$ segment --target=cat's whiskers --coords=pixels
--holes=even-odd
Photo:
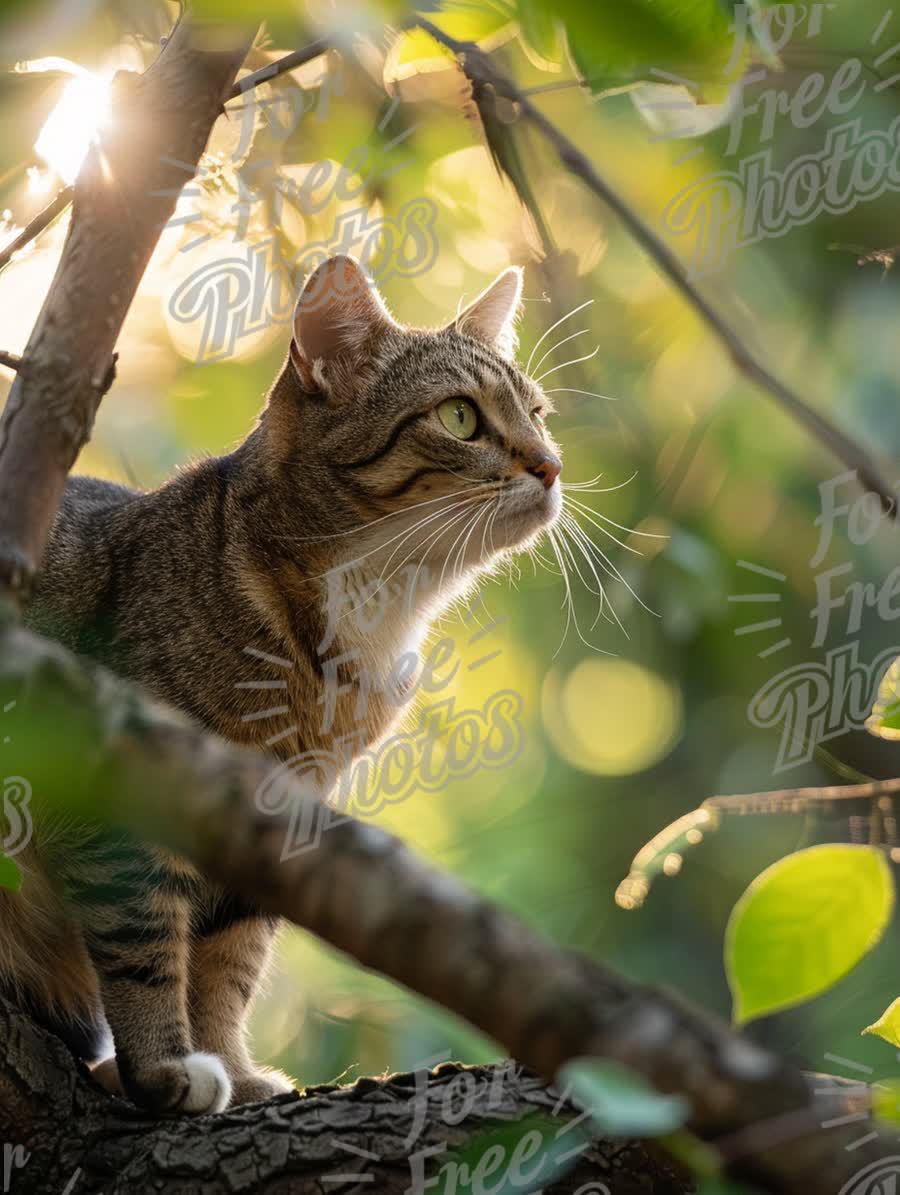
[[[564,511],[561,517],[569,520],[578,530],[586,547],[591,551],[600,567],[606,574],[621,583],[642,608],[648,613],[658,616],[638,595],[614,564],[576,521],[571,511]]]
[[[596,520],[602,517],[588,507],[568,495],[564,495],[563,502],[564,509],[574,518],[581,517],[585,519],[594,527],[609,538],[624,550],[636,555],[642,555],[640,550],[622,541]],[[621,529],[631,534],[636,534],[623,526]]]
[[[568,387],[557,387],[544,390],[545,394],[550,395],[563,392],[574,393],[585,396],[588,396],[607,401],[618,401],[616,397],[601,394],[597,392],[589,391],[581,389]]]
[[[279,537],[283,542],[320,542],[362,532],[388,519],[396,518],[420,507],[430,505],[443,500],[454,495],[440,495],[388,513],[368,522],[346,530],[316,537],[308,536],[301,536]]]
[[[332,566],[323,573],[314,575],[306,579],[310,581],[317,580],[337,571],[342,571],[352,568],[373,555],[381,551],[395,541],[405,537],[433,516],[438,517],[455,508],[456,502],[449,507],[425,516],[422,521],[379,544],[367,552],[351,560]],[[479,493],[460,500],[460,505],[479,496]],[[457,494],[443,495],[444,501],[448,498],[456,498]],[[412,506],[399,513],[404,513],[417,508]]]
[[[564,495],[564,504],[569,503],[570,507],[574,507],[599,529],[606,534],[622,547],[637,554],[641,554],[638,549],[631,547],[620,540],[594,521],[598,519],[630,535],[640,536],[645,538],[668,539],[667,535],[660,533],[654,533],[627,527],[618,523],[569,495]]]
[[[451,586],[457,577],[461,582],[463,570],[465,565],[464,558],[471,536],[482,516],[486,514],[490,508],[490,503],[486,502],[475,512],[450,549],[441,572],[438,590],[441,591],[443,585],[444,571],[447,563],[451,558],[457,543],[461,543],[450,572],[450,580]]]
[[[552,367],[537,377],[533,379],[536,384],[541,384],[543,379],[558,371],[571,365],[591,360],[600,352],[600,345],[598,344],[593,352],[582,356],[578,358],[572,359]]]
[[[542,364],[559,348],[573,339],[588,332],[588,328],[580,330],[565,337],[556,343],[549,349],[545,352],[535,366],[536,371],[540,369]]]
[[[590,591],[589,586],[585,583],[573,550],[565,537],[565,525],[561,518],[558,528],[560,533],[558,543],[554,535],[554,548],[563,573],[566,590],[565,602],[568,608],[566,625],[562,640],[556,654],[561,650],[567,636],[569,627],[573,626],[580,641],[591,650],[606,655],[612,654],[589,640],[582,631],[578,618],[576,605],[565,561],[569,561],[579,577]],[[597,620],[604,609],[604,604],[609,605],[601,585],[601,605],[592,627],[596,625]]]
[[[379,584],[362,602],[345,612],[341,619],[364,607],[393,577],[403,566],[417,548],[422,548],[428,545],[450,526],[454,526],[458,520],[467,513],[466,508],[479,499],[482,494],[468,496],[445,509],[430,514],[417,521],[412,527],[349,564],[340,566],[341,569],[349,568],[386,547],[397,539],[401,541],[387,558],[378,577]],[[394,556],[413,535],[427,525],[454,511],[458,512],[450,519],[449,524],[439,526],[434,533],[429,535],[423,543],[415,545],[394,570],[385,578],[384,573]]]
[[[366,600],[370,600],[381,587],[390,582],[391,578],[402,569],[415,551],[430,548],[437,540],[469,515],[469,510],[465,509],[459,512],[445,525],[439,527],[428,535],[425,541],[416,545],[403,557],[399,563]],[[419,574],[427,562],[425,552],[417,565],[410,588],[414,593],[417,583]],[[441,594],[443,585],[443,570],[442,568],[441,579],[435,591]],[[463,529],[464,533],[468,524]]]
[[[573,553],[572,558],[573,566],[587,589],[597,595],[601,601],[598,610],[590,629],[593,630],[602,615],[609,621],[614,620],[622,631],[627,635],[606,593],[602,580],[598,574],[590,548],[593,547],[587,536],[570,515],[564,515],[561,519],[561,527],[564,533],[568,533],[573,545],[577,546],[593,575],[598,587],[595,591],[585,582]],[[608,605],[612,618],[605,615],[604,610]]]
[[[631,476],[623,482],[618,485],[604,488],[595,488],[595,483],[603,477],[602,472],[594,478],[586,481],[574,483],[561,482],[561,487],[564,492],[569,491],[576,491],[596,493],[602,493],[613,492],[625,487],[633,481],[638,474],[636,469]]]
[[[555,660],[561,651],[565,643],[571,623],[574,605],[569,578],[562,555],[559,549],[557,538],[552,528],[548,528],[548,536],[552,549],[557,560],[564,585],[564,596],[560,607],[566,610],[566,621],[560,641],[552,658]]]
[[[589,299],[571,310],[560,318],[545,331],[535,344],[532,349],[525,367],[525,373],[530,375],[531,364],[535,354],[540,346],[552,333],[561,324],[588,306],[592,305],[594,299]]]

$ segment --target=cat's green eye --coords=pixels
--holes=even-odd
[[[451,398],[440,403],[437,408],[438,415],[444,427],[454,436],[462,440],[472,439],[478,430],[479,422],[478,411],[472,403],[463,398]]]

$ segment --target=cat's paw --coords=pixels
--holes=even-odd
[[[125,1083],[127,1092],[136,1102],[159,1114],[178,1115],[197,1115],[220,1112],[228,1106],[232,1093],[232,1084],[218,1055],[196,1052],[181,1058],[166,1060],[138,1072]]]
[[[284,1094],[296,1090],[295,1086],[289,1078],[277,1070],[266,1068],[251,1074],[235,1076],[232,1089],[232,1106],[261,1102],[280,1094]]]

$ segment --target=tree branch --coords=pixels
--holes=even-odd
[[[308,1195],[366,1185],[381,1195],[400,1195],[414,1188],[415,1173],[446,1167],[450,1179],[453,1149],[479,1140],[485,1143],[469,1161],[473,1169],[490,1148],[486,1135],[497,1124],[534,1132],[537,1123],[544,1125],[548,1144],[578,1157],[563,1180],[541,1185],[559,1195],[587,1189],[600,1192],[603,1179],[617,1195],[638,1195],[651,1189],[659,1195],[687,1195],[693,1184],[656,1152],[639,1144],[589,1137],[579,1111],[537,1077],[508,1066],[470,1068],[448,1063],[431,1071],[361,1080],[349,1087],[323,1086],[205,1118],[154,1119],[123,1100],[111,1098],[85,1075],[62,1046],[0,997],[0,1107],[10,1108],[5,1092],[17,1090],[26,1096],[3,1126],[6,1142],[28,1142],[28,1162],[13,1171],[12,1191],[64,1192],[76,1171],[79,1176],[73,1191],[121,1195],[150,1190],[180,1195],[225,1191],[280,1192]],[[514,1176],[511,1144],[491,1178],[492,1191],[506,1171]],[[522,1171],[550,1175],[549,1161],[536,1154]],[[459,1190],[462,1185],[448,1182],[446,1190]]]
[[[202,33],[186,20],[180,21],[157,60],[143,76],[120,71],[113,82],[116,119],[89,154],[75,184],[73,216],[56,275],[26,347],[0,422],[0,587],[19,602],[26,596],[72,463],[90,434],[96,409],[110,380],[115,342],[148,260],[185,184],[193,177],[197,162],[248,47],[249,37],[227,50],[202,48]]]
[[[334,39],[323,36],[303,48],[295,51],[245,76],[233,85],[227,98],[232,99],[238,98],[253,88],[278,76],[296,69],[325,53],[334,46]]]
[[[516,105],[521,113],[542,135],[568,170],[577,177],[618,216],[633,237],[681,293],[727,350],[737,369],[746,377],[766,391],[801,425],[848,467],[856,472],[861,485],[878,496],[885,511],[895,520],[898,516],[896,495],[869,453],[840,428],[812,407],[796,392],[774,374],[750,349],[735,330],[691,280],[680,260],[563,132],[546,117],[511,79],[496,67],[491,58],[474,43],[461,41],[445,33],[428,20],[416,17],[409,23],[417,25],[457,56],[463,71],[474,88],[489,87]]]
[[[0,271],[4,268],[12,258],[14,254],[22,249],[36,237],[60,214],[67,208],[72,201],[74,193],[74,187],[68,186],[58,192],[52,201],[34,217],[18,235],[0,250]]]

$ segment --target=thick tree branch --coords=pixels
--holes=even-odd
[[[0,586],[20,601],[29,587],[71,466],[91,431],[96,408],[110,380],[115,341],[151,254],[184,185],[193,177],[196,164],[247,50],[249,38],[227,50],[203,48],[203,30],[182,19],[154,65],[143,75],[120,72],[113,82],[116,119],[91,151],[75,185],[73,216],[56,275],[26,347],[0,422]]]
[[[858,1123],[821,1132],[822,1114],[801,1074],[773,1055],[739,1038],[720,1023],[657,992],[633,985],[584,957],[559,949],[510,916],[420,860],[397,840],[369,825],[346,821],[324,832],[318,845],[282,860],[290,830],[287,818],[262,811],[256,803],[261,786],[272,792],[272,760],[231,747],[143,696],[131,685],[16,627],[9,627],[0,643],[0,703],[15,697],[23,729],[16,734],[16,765],[47,802],[78,817],[104,821],[163,844],[195,861],[212,879],[302,926],[361,962],[455,1012],[503,1044],[510,1054],[551,1081],[563,1063],[582,1054],[617,1059],[646,1076],[660,1090],[681,1092],[691,1101],[693,1129],[713,1143],[754,1127],[753,1152],[734,1157],[732,1170],[771,1191],[835,1193],[841,1183],[883,1152],[877,1140],[848,1153],[844,1146],[860,1137]],[[281,796],[303,803],[288,776]]]
[[[73,1192],[124,1195],[159,1189],[170,1195],[216,1195],[220,1192],[288,1192],[304,1195],[351,1189],[398,1195],[409,1191],[418,1175],[445,1167],[448,1181],[453,1172],[452,1151],[469,1143],[485,1141],[468,1160],[472,1168],[486,1155],[493,1125],[521,1126],[521,1133],[535,1133],[537,1123],[545,1124],[544,1139],[563,1153],[573,1151],[573,1167],[562,1180],[545,1185],[548,1192],[565,1195],[604,1181],[615,1195],[685,1195],[692,1185],[658,1154],[636,1143],[590,1138],[580,1113],[538,1078],[510,1067],[464,1067],[450,1063],[431,1071],[362,1080],[348,1087],[324,1086],[202,1119],[157,1120],[101,1090],[79,1069],[61,1045],[0,998],[0,1107],[10,1107],[13,1090],[24,1093],[15,1118],[3,1125],[7,1143],[27,1143],[28,1163],[12,1169],[11,1191],[63,1192],[77,1171]],[[505,1172],[515,1176],[514,1147],[509,1144],[484,1189],[495,1189]],[[522,1175],[538,1171],[546,1180],[553,1172],[548,1159],[533,1152],[529,1165],[520,1165]]]
[[[566,135],[544,115],[507,75],[497,68],[491,58],[474,43],[461,41],[447,34],[425,19],[415,18],[413,22],[456,55],[462,69],[474,88],[490,88],[516,105],[520,113],[534,126],[553,149],[566,169],[577,177],[616,214],[633,237],[681,293],[725,347],[738,370],[746,377],[766,391],[799,423],[849,468],[856,471],[861,485],[878,496],[885,511],[894,519],[898,516],[896,495],[869,453],[841,429],[812,407],[796,392],[775,375],[750,349],[737,332],[691,280],[682,262],[642,219],[634,209],[604,177]]]

